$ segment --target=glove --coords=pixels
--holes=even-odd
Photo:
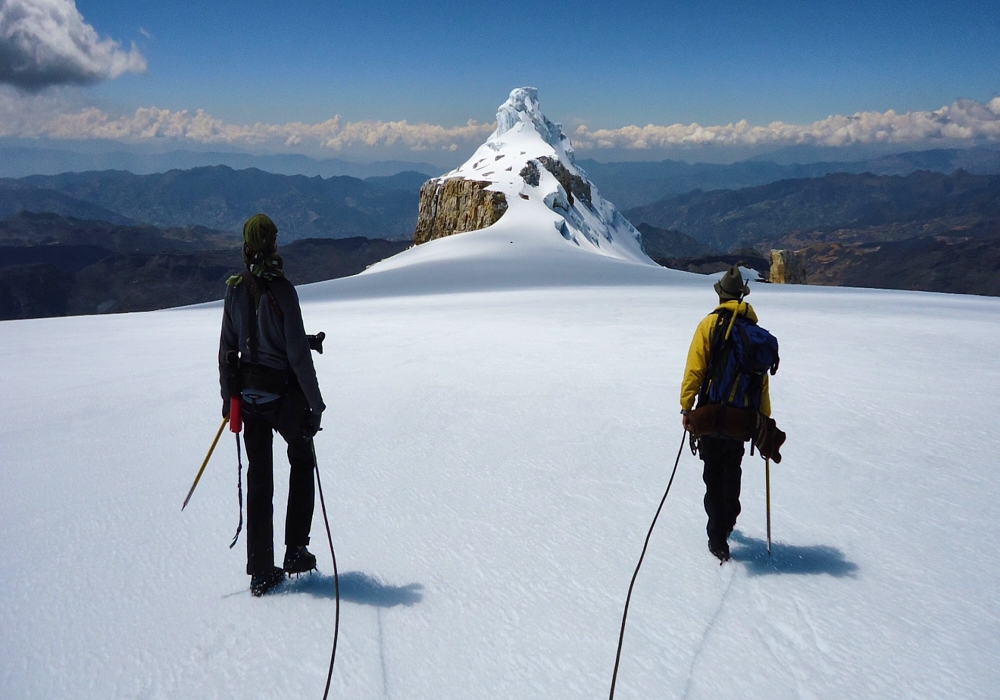
[[[230,400],[224,400],[222,411],[222,416],[224,419],[229,417],[231,404]]]
[[[306,427],[304,432],[306,437],[311,439],[315,434],[321,430],[321,421],[322,413],[309,410]]]

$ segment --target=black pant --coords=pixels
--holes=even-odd
[[[273,433],[276,429],[288,445],[287,453],[290,466],[289,490],[285,524],[285,544],[292,547],[308,545],[314,507],[314,475],[315,461],[312,439],[303,436],[307,423],[308,405],[300,389],[294,385],[289,387],[281,398],[264,404],[254,405],[247,402],[243,403],[244,439],[249,464],[247,471],[247,521],[246,534],[248,558],[247,574],[269,572],[274,565],[273,522]]]
[[[704,437],[699,440],[699,452],[704,465],[703,477],[706,487],[704,502],[705,510],[708,516],[707,533],[710,541],[721,542],[726,540],[734,527],[741,508],[739,499],[741,487],[741,463],[744,452],[744,443],[738,440]]]

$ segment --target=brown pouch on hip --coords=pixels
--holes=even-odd
[[[743,409],[717,404],[710,404],[692,410],[688,415],[689,432],[696,438],[706,436],[745,441],[751,441],[763,457],[771,459],[776,463],[781,462],[780,448],[786,438],[786,434],[778,428],[774,420],[752,409]]]

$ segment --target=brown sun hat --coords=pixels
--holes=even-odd
[[[734,265],[727,271],[719,281],[715,283],[714,288],[719,297],[720,301],[733,300],[738,300],[750,293],[750,288],[742,276],[738,266]]]

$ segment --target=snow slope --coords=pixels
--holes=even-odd
[[[514,216],[503,226],[431,242],[356,277],[301,288],[306,327],[330,335],[316,365],[329,409],[316,442],[342,579],[341,638],[331,698],[606,698],[625,592],[682,437],[677,400],[681,370],[694,326],[713,305],[712,279],[589,254],[518,228]],[[996,698],[1000,692],[1000,565],[994,551],[1000,492],[995,421],[1000,300],[930,294],[755,285],[750,301],[781,342],[782,366],[772,385],[776,419],[789,435],[782,465],[772,465],[774,557],[766,556],[763,463],[755,456],[744,460],[743,512],[734,539],[734,563],[720,568],[706,551],[699,461],[686,450],[633,595],[616,698]],[[318,506],[313,532],[321,569],[260,600],[249,596],[243,548],[227,549],[237,521],[234,436],[226,433],[186,511],[179,508],[221,418],[214,364],[221,310],[217,304],[158,313],[0,322],[0,445],[0,695],[4,698],[320,698],[334,630],[333,580]],[[280,544],[285,491],[278,448],[276,535]]]
[[[536,224],[537,236],[544,240],[574,247],[578,250],[618,259],[655,265],[642,248],[640,233],[619,213],[612,203],[604,199],[582,169],[576,165],[572,146],[559,125],[548,120],[540,110],[536,87],[516,88],[498,109],[496,130],[464,164],[436,179],[440,182],[457,178],[489,183],[488,190],[504,193],[508,209],[497,223],[487,229],[516,230],[520,221],[529,220]],[[556,177],[560,171],[566,180],[575,178],[576,196]]]

